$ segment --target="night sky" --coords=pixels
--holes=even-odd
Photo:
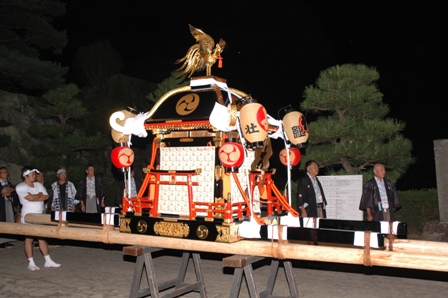
[[[195,42],[189,31],[188,23],[201,29],[217,41],[222,37],[227,43],[223,56],[223,69],[212,68],[212,75],[225,78],[229,86],[250,94],[266,107],[269,114],[276,118],[278,109],[289,104],[298,107],[302,99],[305,87],[314,84],[320,72],[332,66],[350,63],[359,63],[376,68],[380,75],[379,88],[384,95],[383,101],[391,107],[389,117],[403,121],[408,125],[403,135],[413,142],[413,154],[418,160],[397,183],[399,189],[419,189],[436,187],[433,140],[448,138],[447,126],[443,123],[446,92],[448,57],[448,41],[446,31],[448,17],[442,1],[220,1],[68,1],[66,16],[58,21],[58,28],[67,30],[68,44],[61,61],[69,66],[78,47],[88,45],[97,40],[109,39],[125,60],[125,74],[158,83],[169,76],[179,65],[174,64],[176,60],[183,57],[190,46]]]

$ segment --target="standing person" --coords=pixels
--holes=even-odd
[[[0,189],[1,193],[0,206],[0,222],[15,222],[15,215],[20,203],[17,195],[14,189],[14,185],[12,185],[8,179],[8,170],[4,167],[0,167]]]
[[[115,204],[121,208],[122,208],[122,200],[123,196],[128,197],[129,197],[128,193],[128,189],[125,186],[125,182],[124,180],[120,180],[118,184],[117,196],[116,197]],[[142,183],[140,181],[136,180],[134,176],[135,172],[133,168],[131,168],[130,191],[130,197],[132,198],[136,198]],[[126,180],[126,186],[130,185],[129,184],[129,180]]]
[[[49,214],[51,210],[52,199],[53,197],[53,192],[51,188],[51,184],[50,186],[45,185],[44,178],[44,173],[43,171],[39,171],[39,173],[36,172],[36,179],[35,181],[40,183],[44,186],[47,191],[48,195],[48,199],[45,201],[44,202],[44,213]]]
[[[359,209],[366,212],[366,217],[368,221],[395,221],[394,213],[402,207],[400,200],[399,200],[395,186],[391,182],[385,178],[386,174],[386,170],[384,165],[379,163],[374,165],[373,171],[374,173],[374,177],[365,183],[359,207]]]
[[[13,186],[8,179],[8,172],[6,167],[0,167],[0,189],[1,193],[0,200],[0,222],[7,222],[14,223],[17,209],[20,205],[19,200]],[[4,238],[0,238],[0,248],[13,247],[14,245],[10,243],[14,239]]]
[[[22,177],[24,181],[16,186],[16,190],[21,204],[22,204],[21,215],[21,221],[24,225],[25,223],[24,217],[29,213],[43,213],[44,209],[44,201],[48,199],[48,195],[46,190],[41,183],[35,181],[36,174],[37,170],[25,165],[22,169]],[[26,257],[28,258],[28,269],[32,271],[36,271],[41,269],[35,264],[33,257],[33,237],[26,236],[24,245]],[[44,267],[59,267],[60,265],[52,260],[49,254],[48,244],[44,238],[38,238],[39,247],[41,252],[45,259]]]
[[[325,207],[327,203],[322,186],[320,182],[317,177],[317,175],[319,172],[319,167],[317,161],[311,160],[306,162],[305,167],[307,172],[299,179],[298,186],[298,191],[296,205],[295,207],[302,217],[315,217],[326,218],[326,212]]]
[[[86,174],[86,178],[80,181],[78,189],[77,198],[81,203],[81,208],[82,212],[89,213],[101,213],[101,209],[105,207],[103,187],[100,178],[95,176],[95,169],[92,164],[88,164],[85,170]]]
[[[60,168],[56,173],[58,180],[51,184],[51,187],[53,195],[53,200],[51,206],[51,211],[63,211],[74,212],[76,207],[75,198],[77,191],[73,183],[67,180],[67,174],[65,168]]]

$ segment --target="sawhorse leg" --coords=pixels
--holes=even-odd
[[[238,297],[241,285],[243,278],[243,274],[245,275],[250,297],[254,297],[258,298],[259,296],[256,286],[253,271],[252,263],[259,261],[263,259],[263,257],[252,256],[240,255],[234,255],[223,259],[223,267],[231,267],[235,268],[234,273],[231,290],[230,293],[230,297]]]
[[[267,284],[266,289],[260,293],[260,297],[267,298],[272,298],[275,296],[272,296],[277,275],[279,266],[279,261],[275,259],[272,259]],[[289,287],[290,295],[288,298],[299,297],[299,296],[292,270],[292,266],[290,261],[283,261],[283,265],[285,273]]]
[[[206,293],[205,284],[203,277],[200,255],[197,253],[184,252],[182,256],[181,264],[177,278],[157,284],[156,277],[151,253],[161,249],[148,247],[134,246],[130,246],[128,247],[124,247],[123,251],[125,255],[129,255],[137,257],[130,293],[130,298],[144,297],[150,295],[154,298],[165,297],[175,297],[192,291],[196,291],[200,293],[201,297],[207,297]],[[192,256],[197,282],[189,284],[184,282],[191,253]],[[147,288],[140,289],[141,281],[145,273],[148,284]],[[169,293],[163,293],[163,296],[160,296],[162,291],[168,290],[170,289]]]
[[[235,255],[223,259],[223,267],[231,267],[235,268],[231,290],[230,295],[231,298],[238,297],[244,273],[245,276],[249,292],[251,298],[273,298],[276,296],[272,296],[279,266],[279,261],[274,259],[271,262],[271,266],[270,266],[266,289],[260,293],[258,293],[255,282],[252,264],[265,258],[261,257],[241,255]],[[292,266],[290,261],[283,261],[283,265],[285,270],[285,273],[289,287],[290,294],[287,298],[299,297],[292,270]]]

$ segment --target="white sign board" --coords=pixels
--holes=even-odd
[[[327,218],[332,219],[357,220],[363,220],[363,212],[359,210],[359,205],[362,194],[363,181],[362,180],[362,175],[339,175],[337,176],[318,176],[319,181],[321,182],[328,205],[326,207]]]

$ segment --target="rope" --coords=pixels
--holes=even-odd
[[[59,216],[58,225],[56,229],[56,237],[59,239],[64,239],[60,237],[60,228],[63,226],[68,226],[68,223],[67,222],[62,220],[62,216],[63,212],[62,210],[59,210]]]
[[[101,233],[101,239],[103,243],[107,244],[111,244],[110,240],[109,239],[109,233],[111,229],[109,228],[105,228],[105,227],[104,225]]]
[[[393,233],[393,222],[390,221],[389,224],[389,234],[387,236],[388,241],[389,239],[389,243],[388,247],[389,251],[393,251],[393,244],[394,240],[398,237],[394,234]]]
[[[283,234],[283,226],[281,225],[277,225],[279,238],[277,242],[277,246],[278,247],[274,248],[274,237],[271,238],[271,254],[273,258],[280,259],[285,259],[285,258],[283,254],[283,245],[287,244],[288,242],[287,240],[283,240],[282,236]],[[274,233],[274,225],[271,225],[272,232],[271,234],[273,237]]]
[[[278,227],[279,241],[278,239],[277,250],[277,258],[281,259],[285,259],[284,255],[283,254],[283,245],[288,243],[288,241],[287,240],[283,240],[282,236],[283,234],[283,227],[284,226],[280,225]]]
[[[252,209],[249,201],[241,185],[237,175],[235,172],[232,172],[232,174],[239,189],[239,190],[243,197],[245,201],[245,202],[249,209],[252,215],[258,224],[264,224],[264,221],[258,217],[258,215],[252,212]]]
[[[285,200],[283,196],[275,185],[276,184],[272,184],[272,189],[274,192],[274,193],[282,205],[289,213],[295,217],[299,217],[299,213]]]
[[[364,234],[364,255],[363,260],[364,266],[368,266],[370,267],[372,266],[371,262],[370,253],[370,241],[371,231],[365,231]]]
[[[109,213],[111,212],[107,213],[104,213],[102,214],[103,218],[103,227],[101,235],[102,242],[107,244],[111,244],[110,240],[109,239],[109,231],[113,230],[114,228],[114,226],[110,224],[111,220],[111,218],[113,215],[113,213]],[[107,216],[108,215],[110,216]]]

